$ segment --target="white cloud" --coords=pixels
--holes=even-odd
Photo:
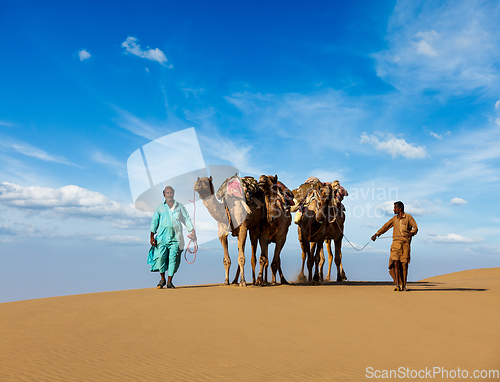
[[[140,45],[136,43],[138,42],[137,38],[129,36],[122,44],[122,47],[124,47],[128,53],[153,61],[159,62],[161,64],[166,66],[167,61],[168,61],[164,53],[158,48],[152,49],[148,47],[146,49],[148,50],[142,50]]]
[[[11,228],[10,227],[3,224],[0,224],[0,235],[15,235],[15,231]]]
[[[423,40],[422,40],[415,44],[417,53],[420,54],[428,56],[438,56],[437,52],[435,50],[427,41]]]
[[[135,236],[126,236],[116,235],[114,236],[98,236],[94,238],[94,239],[98,241],[105,242],[123,244],[146,244],[147,246],[147,240],[144,240],[146,239]]]
[[[46,227],[40,228],[25,224],[18,224],[14,229],[10,227],[0,224],[0,236],[7,236],[0,240],[0,243],[13,243],[20,237],[25,238],[42,238],[61,239],[84,240],[93,240],[101,242],[106,242],[114,244],[129,244],[148,245],[148,240],[143,237],[132,236],[128,235],[112,235],[108,236],[89,232],[78,232],[64,233],[58,232]]]
[[[442,138],[442,135],[436,134],[438,133],[431,132],[428,134],[435,138],[439,140],[443,139]]]
[[[227,138],[219,137],[208,137],[205,135],[198,135],[201,145],[206,153],[214,157],[227,162],[239,169],[241,173],[247,175],[260,176],[263,172],[253,164],[251,153],[252,147],[250,144],[235,142]]]
[[[126,179],[126,165],[124,162],[120,161],[109,154],[105,152],[99,151],[95,151],[91,156],[91,158],[94,162],[102,164],[106,166],[110,171],[119,176]]]
[[[468,202],[461,198],[455,197],[450,200],[450,203],[454,205],[463,205],[468,204]]]
[[[65,158],[61,156],[57,156],[51,155],[46,152],[27,143],[16,141],[10,141],[2,140],[0,143],[0,147],[3,147],[3,151],[8,150],[15,151],[23,155],[49,162],[53,162],[60,163],[72,166],[79,167],[79,166],[69,161]]]
[[[433,232],[429,232],[428,237],[424,241],[435,243],[477,243],[485,241],[480,237],[475,238],[471,238],[452,233],[447,234],[443,236],[438,235]]]
[[[500,109],[500,100],[498,100],[495,104],[495,109]]]
[[[89,234],[80,234],[77,236],[71,233],[65,233],[57,232],[53,229],[50,228],[45,225],[41,228],[39,228],[29,224],[11,222],[11,226],[7,227],[7,231],[2,233],[2,225],[0,225],[0,234],[4,234],[8,235],[12,237],[20,237],[27,238],[25,237],[36,238],[60,238],[85,237]]]
[[[500,118],[497,118],[495,121],[495,122],[499,127],[500,125]]]
[[[436,212],[431,202],[420,203],[418,200],[416,200],[410,203],[404,203],[405,208],[405,212],[415,216],[419,216],[428,214],[432,214]],[[386,215],[390,216],[394,215],[394,210],[393,212],[395,200],[393,201],[387,201],[376,207],[375,206],[375,210],[382,209]]]
[[[273,139],[262,140],[256,149],[262,152],[268,152],[275,149],[273,141],[283,139],[283,144],[295,144],[302,149],[307,145],[313,146],[317,151],[337,149],[343,152],[359,149],[355,139],[360,132],[359,127],[368,117],[365,106],[360,100],[348,96],[341,91],[326,89],[306,95],[294,93],[288,93],[277,95],[246,92],[236,93],[226,97],[226,100],[244,115],[244,131],[248,129],[253,141],[255,136],[268,136],[271,131]],[[200,124],[205,123],[206,119],[198,118]],[[302,156],[294,155],[297,159]]]
[[[13,223],[11,227],[1,224],[0,225],[0,236],[5,236],[0,242],[15,242],[19,237],[26,238],[41,238],[60,239],[83,240],[93,240],[101,242],[106,242],[116,244],[137,244],[148,245],[148,240],[143,237],[140,237],[128,235],[103,235],[102,232],[96,233],[87,231],[81,232],[83,231],[76,232],[72,229],[71,232],[58,232],[58,228],[62,226],[58,226],[51,228],[45,225],[41,228],[31,225],[23,223]],[[143,230],[143,226],[136,225],[135,228]],[[139,221],[144,220],[151,220],[149,219],[136,219]],[[130,220],[131,224],[136,223],[136,221]]]
[[[80,61],[83,61],[90,58],[91,56],[89,52],[88,52],[84,49],[80,51],[79,50],[78,56],[79,54]]]
[[[500,248],[495,246],[484,244],[483,245],[479,245],[474,247],[475,248],[466,248],[465,251],[471,254],[476,255],[483,255],[488,254],[499,255],[500,253]]]
[[[168,127],[164,126],[159,126],[145,121],[118,107],[114,106],[114,110],[118,113],[119,117],[117,123],[120,127],[134,134],[145,138],[149,140],[154,140],[177,130],[181,130],[190,127],[186,123],[181,123],[173,117],[169,117],[169,123]]]
[[[12,123],[0,120],[0,126],[11,127],[15,125],[13,124]]]
[[[500,17],[500,8],[489,2],[473,2],[466,0],[443,2],[424,2],[420,1],[398,2],[389,20],[387,37],[389,49],[375,54],[377,75],[403,92],[418,92],[430,89],[446,96],[451,95],[464,94],[479,88],[495,90],[499,85],[500,74],[497,63],[500,59],[500,29],[498,21]]]
[[[369,144],[379,151],[384,151],[390,154],[394,158],[400,156],[410,159],[423,159],[427,157],[427,153],[424,146],[415,146],[414,144],[408,143],[403,139],[399,138],[389,135],[388,140],[384,141],[379,140],[375,135],[369,136],[365,133],[362,133],[360,142]]]
[[[86,218],[127,218],[132,219],[149,217],[150,215],[136,209],[132,204],[124,205],[110,200],[102,194],[73,185],[65,186],[57,189],[37,186],[26,187],[10,183],[4,182],[0,184],[0,203],[12,207],[43,212],[48,211],[65,216],[78,216]]]
[[[309,174],[310,176],[314,176],[318,178],[323,182],[332,182],[335,180],[339,180],[341,183],[347,181],[348,179],[344,176],[342,172],[338,171],[329,171],[321,169],[314,169],[316,170],[312,170]]]
[[[111,223],[111,227],[121,229],[128,230],[143,229],[145,226],[148,227],[150,223],[150,221],[149,216],[148,218],[140,219],[122,219],[115,221]]]

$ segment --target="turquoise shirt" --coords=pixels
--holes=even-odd
[[[185,206],[175,201],[174,202],[173,212],[165,202],[157,206],[152,218],[151,227],[151,232],[157,234],[156,239],[158,243],[167,244],[176,241],[179,243],[179,249],[184,249],[184,243],[182,222],[190,232],[194,227],[192,221]]]

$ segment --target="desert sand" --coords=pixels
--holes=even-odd
[[[431,278],[409,284],[410,292],[395,292],[389,282],[365,282],[329,283],[319,286],[297,285],[241,288],[237,286],[207,285],[162,290],[154,288],[58,297],[5,303],[0,304],[0,381],[307,381],[367,381],[367,367],[372,373],[401,368],[418,371],[438,367],[448,370],[467,370],[470,379],[474,370],[500,370],[500,267],[465,271]],[[405,380],[429,380],[425,378],[409,378]]]

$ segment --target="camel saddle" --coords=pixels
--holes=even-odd
[[[242,178],[236,175],[225,180],[216,192],[216,196],[218,200],[222,201],[229,196],[244,199],[247,204],[252,204],[258,207],[262,206],[264,202],[264,194],[258,186],[258,181],[252,177],[246,176]]]
[[[286,207],[289,207],[294,206],[294,196],[292,192],[281,182],[277,180],[277,184],[279,191],[279,195],[282,201]]]
[[[321,182],[316,178],[311,181],[308,180],[312,179],[310,177],[307,181],[297,188],[292,191],[293,197],[294,198],[296,203],[294,204],[298,205],[302,204],[305,200],[306,196],[310,193],[310,190],[316,190],[318,191],[327,184]]]

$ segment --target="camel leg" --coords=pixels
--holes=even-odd
[[[333,260],[333,255],[331,247],[331,239],[326,239],[325,242],[328,254],[328,273],[326,278],[325,281],[330,281],[331,279],[331,271]]]
[[[244,274],[245,256],[244,252],[245,248],[245,244],[247,235],[247,230],[242,227],[241,227],[239,231],[238,240],[238,246],[239,252],[238,261],[241,277],[241,279],[239,285],[242,287],[246,287],[246,283]]]
[[[308,275],[308,281],[311,282],[312,282],[313,278],[313,273],[312,271],[314,263],[314,259],[315,249],[316,247],[314,242],[310,242],[309,245],[309,250],[307,258],[307,265],[309,274]]]
[[[341,249],[342,241],[342,237],[334,239],[335,251],[335,262],[337,269],[337,282],[347,281],[347,278],[344,271],[342,263],[342,254]]]
[[[232,282],[230,283],[233,284],[238,284],[238,282],[240,274],[240,270],[239,265],[236,269],[236,273],[234,278]]]
[[[322,245],[322,241],[321,243],[314,243],[314,251],[310,251],[312,256],[313,252],[314,252],[313,263],[314,261],[315,270],[313,279],[314,283],[320,284],[318,283],[320,282],[319,271],[320,253]]]
[[[324,281],[323,272],[323,268],[325,261],[324,251],[322,243],[317,245],[321,245],[319,253],[319,281],[322,282]]]
[[[264,253],[265,253],[265,258],[260,257],[262,258],[260,259],[264,261],[263,267],[262,265],[263,271],[263,285],[267,285],[269,284],[268,279],[269,258],[269,247],[270,241],[266,241],[268,242],[265,242],[265,250],[263,253],[261,250],[261,254]]]
[[[238,267],[240,266],[236,267],[236,273],[234,278],[231,284],[238,284],[238,282],[240,274],[240,267]]]
[[[309,248],[309,244],[307,244],[308,248],[307,253],[307,259],[308,277],[308,282],[312,282],[312,270],[314,262],[313,255],[313,254],[310,247]]]
[[[299,240],[302,250],[302,264],[300,273],[298,277],[298,282],[305,282],[304,269],[306,258],[306,253],[304,250],[304,249],[301,239],[300,241],[301,234],[301,230],[299,226],[298,230],[298,234]]]
[[[276,283],[276,273],[279,272],[281,284],[289,284],[285,278],[282,271],[281,266],[280,254],[283,247],[285,243],[284,241],[281,241],[276,243],[274,255],[271,267],[273,275],[272,276],[272,284],[275,285]]]
[[[269,251],[267,251],[266,256],[266,261],[265,261],[263,277],[264,282],[266,285],[269,284],[268,279],[269,260],[268,255],[269,257]]]
[[[223,261],[225,269],[225,280],[224,285],[229,285],[229,272],[231,264],[231,262],[228,250],[228,238],[227,233],[226,235],[220,236],[219,239],[222,245],[224,253],[224,257]]]
[[[265,238],[261,238],[260,242],[261,254],[259,260],[260,267],[259,272],[257,279],[257,285],[261,286],[265,285],[264,276],[264,272],[265,272],[267,276],[268,256],[268,242]]]
[[[305,242],[305,243],[301,241],[300,244],[301,244],[302,252],[302,265],[301,272],[299,276],[299,281],[309,281],[310,277],[312,279],[311,273],[309,273],[307,280],[304,273],[304,268],[307,260],[308,268],[309,268],[310,249],[309,242]]]
[[[298,282],[305,282],[306,280],[304,273],[304,269],[307,256],[306,251],[305,253],[303,249],[302,251],[302,262],[301,269],[300,273],[298,277]]]
[[[252,250],[252,256],[251,260],[252,272],[252,285],[256,285],[256,279],[255,270],[257,261],[256,259],[256,255],[253,251],[253,247]]]
[[[255,285],[256,283],[255,271],[256,263],[256,257],[257,247],[258,235],[251,231],[250,233],[250,237],[252,253],[251,263],[252,267],[252,284]]]

